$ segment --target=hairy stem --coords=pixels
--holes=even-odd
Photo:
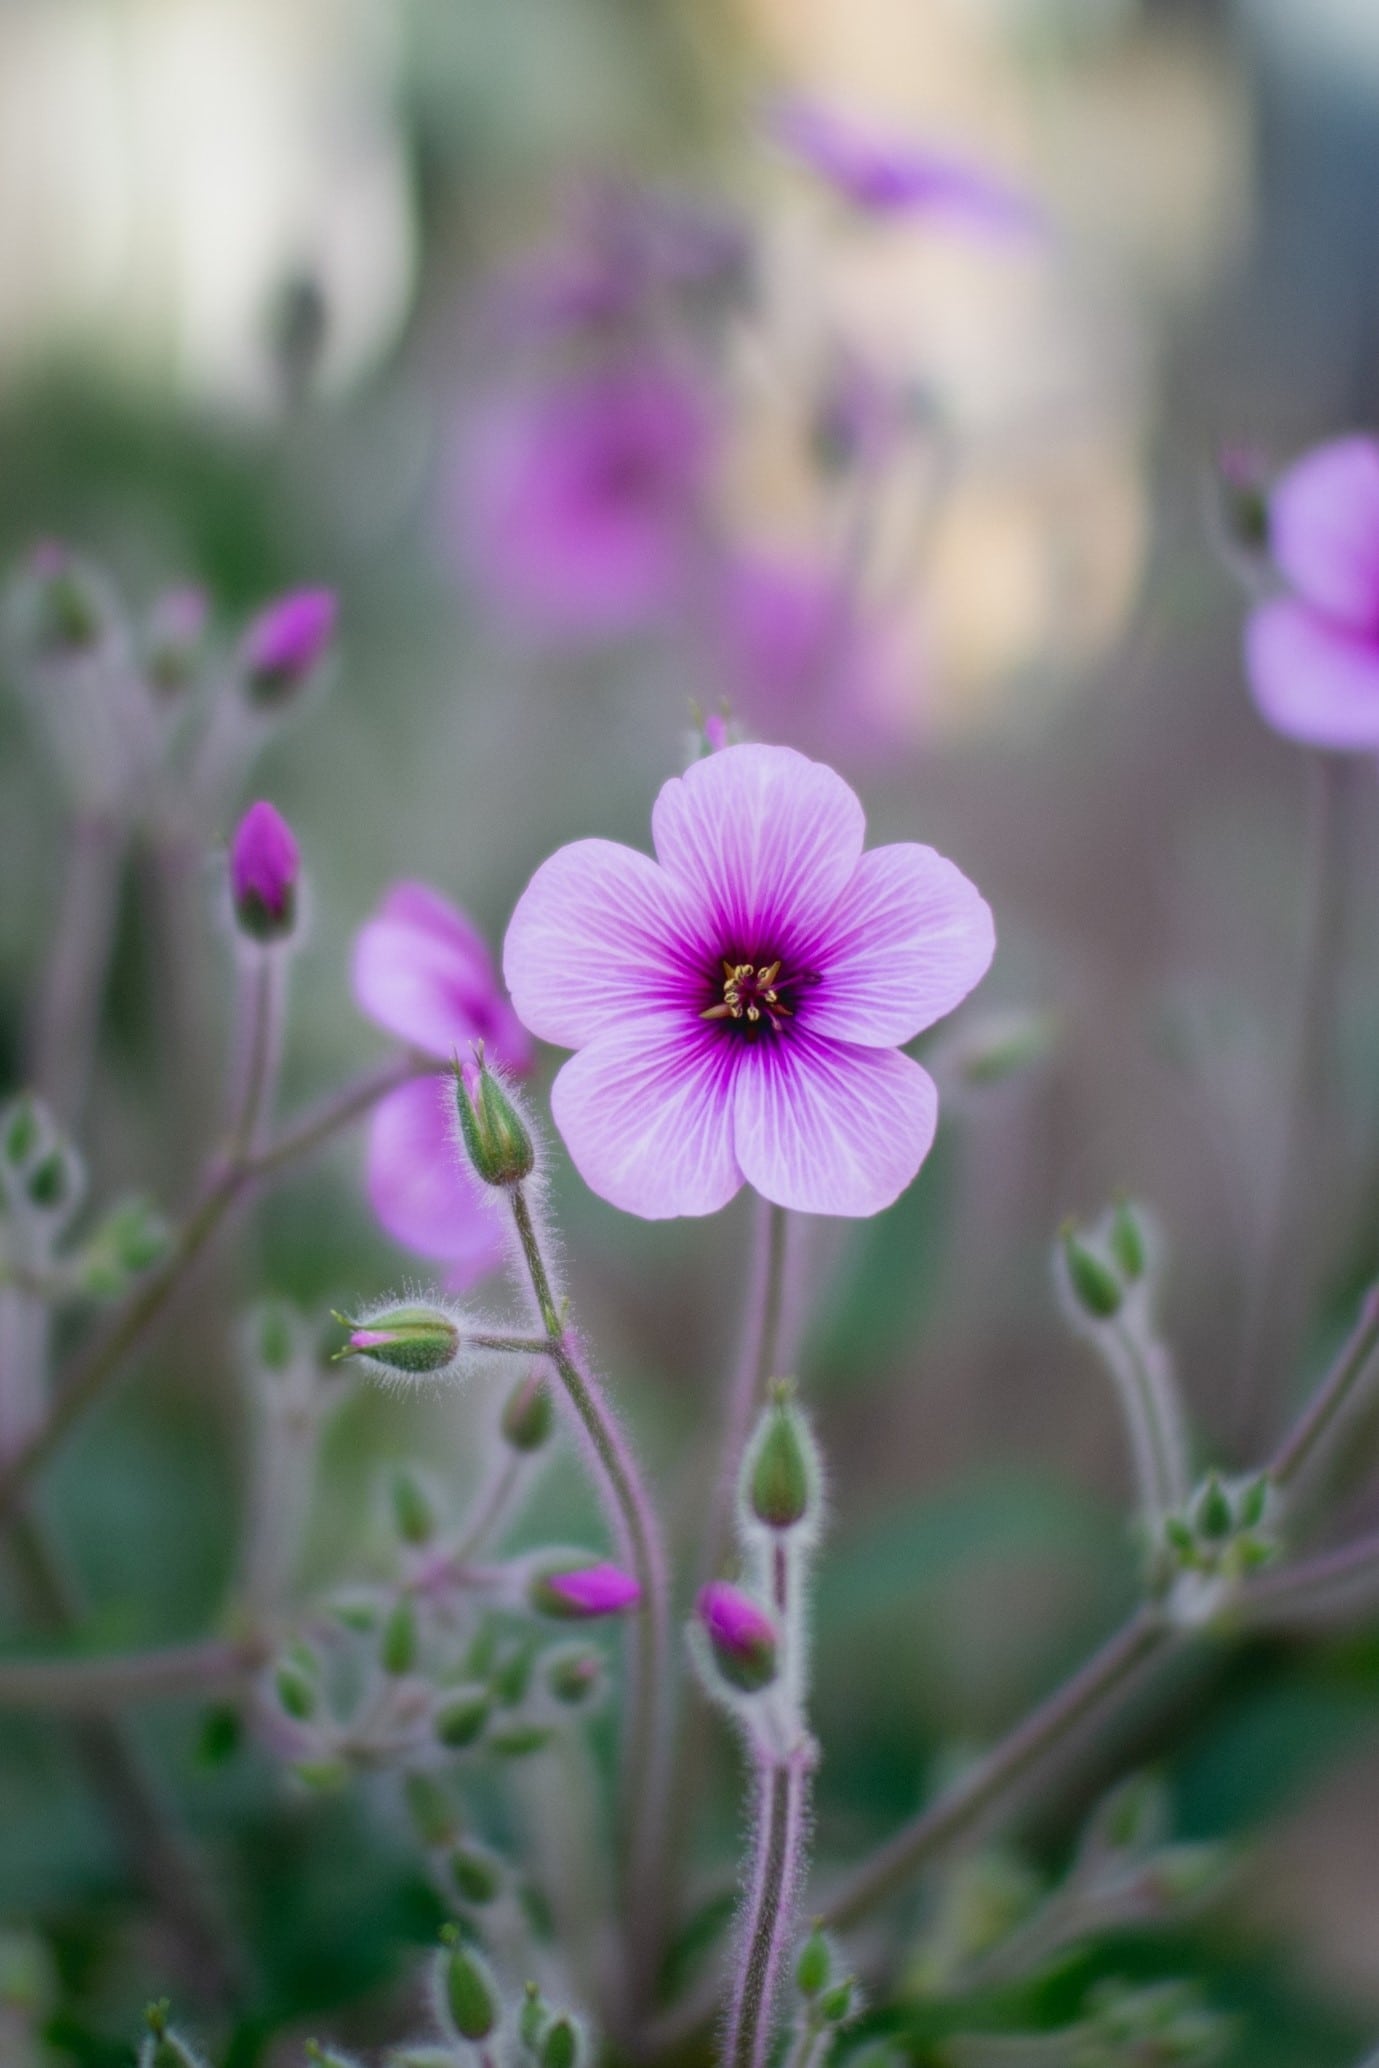
[[[1279,1448],[1269,1467],[1269,1476],[1277,1489],[1290,1486],[1312,1461],[1352,1402],[1364,1379],[1371,1373],[1375,1354],[1379,1346],[1379,1285],[1365,1294],[1357,1323],[1329,1372]]]
[[[780,1206],[757,1198],[752,1261],[742,1340],[724,1407],[718,1470],[713,1490],[699,1564],[701,1582],[709,1580],[718,1569],[728,1535],[742,1461],[755,1414],[763,1403],[770,1378],[783,1375],[777,1371],[784,1303],[787,1253],[787,1215]]]
[[[763,2068],[773,2038],[773,2016],[781,1970],[790,1944],[796,1893],[803,1861],[813,1749],[804,1742],[777,1759],[760,1750],[756,1784],[751,1878],[743,1926],[740,1961],[735,1979],[723,2051],[724,2068]]]

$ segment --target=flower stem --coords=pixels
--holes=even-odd
[[[626,1779],[627,1880],[633,1932],[641,1947],[632,1981],[645,1994],[655,1973],[659,1920],[652,1897],[661,1850],[664,1813],[670,1672],[668,1586],[659,1524],[633,1456],[558,1306],[525,1189],[520,1183],[510,1188],[512,1211],[530,1283],[547,1336],[545,1347],[593,1455],[618,1542],[641,1586],[642,1637],[635,1652]]]
[[[241,1168],[252,1154],[275,1089],[279,1070],[286,999],[287,956],[279,950],[256,948],[244,971],[241,1002],[241,1053],[234,1073],[239,1086],[235,1116],[229,1131],[227,1157],[231,1164]]]
[[[724,2068],[763,2068],[773,2036],[773,2012],[781,1971],[793,1926],[795,1893],[802,1868],[808,1808],[808,1785],[813,1763],[813,1748],[804,1740],[780,1757],[759,1746],[751,1878],[745,1915],[740,1966],[736,1977],[723,2051]]]
[[[718,1568],[727,1538],[742,1460],[755,1413],[764,1400],[767,1384],[777,1372],[785,1294],[788,1222],[784,1209],[764,1199],[757,1199],[751,1272],[742,1341],[724,1408],[720,1455],[699,1564],[700,1582],[710,1580]]]
[[[208,1640],[144,1652],[109,1656],[74,1655],[32,1659],[0,1659],[0,1711],[41,1710],[89,1714],[189,1695],[202,1696],[234,1687],[249,1678],[262,1662],[262,1649],[255,1643]]]
[[[1373,1368],[1374,1354],[1379,1347],[1379,1285],[1366,1292],[1356,1325],[1329,1372],[1279,1448],[1268,1470],[1274,1486],[1281,1490],[1295,1481],[1315,1456]]]
[[[837,1889],[822,1911],[825,1925],[845,1929],[895,1894],[921,1866],[978,1822],[1038,1765],[1124,1688],[1150,1660],[1166,1652],[1176,1639],[1173,1626],[1151,1606],[1141,1606],[1100,1650],[929,1807],[899,1831]]]

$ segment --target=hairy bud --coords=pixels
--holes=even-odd
[[[535,1159],[531,1136],[511,1097],[485,1062],[481,1043],[475,1062],[455,1067],[456,1104],[462,1141],[475,1172],[486,1185],[508,1188],[522,1182],[532,1171]]]
[[[499,2022],[499,2001],[497,1989],[486,1963],[477,1952],[463,1944],[455,1927],[447,1926],[442,1933],[445,1945],[438,1962],[438,2009],[444,2024],[460,2039],[476,2045],[490,2037]]]
[[[300,875],[300,855],[296,839],[284,818],[271,803],[260,799],[244,814],[233,836],[230,851],[230,883],[235,916],[242,933],[263,944],[286,940],[295,929]]]
[[[1062,1232],[1062,1251],[1070,1294],[1081,1312],[1095,1321],[1107,1321],[1117,1316],[1123,1301],[1122,1287],[1114,1271],[1080,1239],[1074,1225],[1068,1223]]]
[[[335,1318],[351,1331],[345,1347],[337,1353],[337,1359],[363,1358],[389,1372],[405,1378],[438,1376],[454,1367],[462,1344],[461,1331],[448,1313],[438,1306],[420,1303],[407,1303],[386,1307],[354,1321],[338,1313]]]
[[[612,1563],[572,1555],[537,1568],[528,1584],[528,1601],[539,1613],[562,1620],[598,1618],[630,1610],[638,1604],[642,1594],[635,1576]]]
[[[530,1453],[540,1449],[548,1440],[554,1424],[554,1405],[549,1384],[538,1367],[521,1381],[509,1396],[503,1410],[500,1427],[505,1442],[519,1452]]]
[[[757,1693],[775,1681],[778,1671],[779,1641],[775,1623],[750,1595],[726,1582],[712,1582],[699,1593],[695,1613],[717,1668],[729,1685],[743,1693]]]
[[[817,1505],[819,1470],[814,1442],[804,1417],[793,1403],[793,1389],[788,1382],[777,1382],[772,1403],[763,1416],[749,1448],[745,1470],[745,1491],[750,1514],[772,1531],[788,1531],[808,1521]]]

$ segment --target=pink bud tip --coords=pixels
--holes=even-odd
[[[719,751],[727,745],[729,738],[727,720],[721,713],[710,713],[704,720],[704,736],[711,751]]]
[[[352,1332],[349,1338],[349,1347],[356,1351],[363,1351],[391,1343],[393,1337],[388,1331],[380,1330],[360,1329]]]
[[[300,860],[297,842],[285,820],[272,804],[262,800],[252,805],[241,820],[231,843],[230,862],[232,891],[237,914],[248,930],[261,935],[284,932],[292,923]]]
[[[775,1628],[768,1615],[743,1591],[725,1582],[713,1582],[704,1587],[697,1598],[696,1611],[706,1632],[714,1643],[734,1652],[752,1653],[763,1645],[774,1646],[776,1639]]]
[[[612,1563],[602,1562],[547,1576],[545,1585],[573,1615],[591,1618],[620,1613],[637,1605],[641,1597],[641,1589],[635,1577]]]
[[[249,625],[242,648],[244,662],[255,685],[270,692],[291,688],[303,681],[320,661],[334,633],[337,617],[337,600],[333,591],[322,588],[293,591],[269,604]]]

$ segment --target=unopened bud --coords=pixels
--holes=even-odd
[[[274,1673],[274,1685],[278,1700],[285,1713],[295,1720],[305,1722],[313,1717],[317,1709],[319,1693],[318,1683],[319,1669],[315,1656],[303,1645],[294,1645],[279,1662]]]
[[[75,1150],[67,1143],[56,1143],[44,1152],[27,1172],[24,1188],[28,1204],[37,1212],[53,1215],[66,1215],[75,1207],[84,1185],[81,1162]]]
[[[404,1796],[414,1828],[424,1844],[432,1848],[440,1848],[454,1841],[460,1829],[457,1812],[445,1788],[429,1773],[413,1771],[406,1775],[404,1782]]]
[[[94,1298],[112,1298],[122,1291],[128,1279],[152,1267],[166,1254],[171,1238],[166,1220],[149,1200],[137,1196],[120,1201],[112,1208],[82,1248],[79,1261],[79,1281],[83,1292]]]
[[[1098,1321],[1110,1320],[1119,1312],[1123,1297],[1121,1286],[1114,1272],[1080,1240],[1073,1225],[1069,1224],[1063,1231],[1062,1246],[1069,1287],[1075,1302],[1084,1313]]]
[[[523,1453],[535,1452],[548,1441],[554,1422],[554,1405],[549,1384],[542,1372],[536,1368],[516,1386],[505,1404],[500,1425],[503,1438],[513,1448]]]
[[[230,876],[233,907],[243,933],[264,944],[288,938],[295,926],[301,854],[288,823],[270,802],[260,800],[247,810],[234,833],[230,851]]]
[[[1231,1535],[1235,1525],[1234,1513],[1230,1497],[1217,1475],[1212,1473],[1198,1493],[1194,1506],[1193,1521],[1200,1535],[1210,1540],[1219,1541]]]
[[[748,1506],[755,1519],[772,1530],[785,1531],[800,1525],[809,1516],[818,1482],[818,1468],[813,1440],[803,1416],[792,1402],[792,1390],[783,1383],[776,1387],[774,1400],[762,1418],[748,1454],[746,1480]]]
[[[286,594],[266,607],[249,625],[241,645],[241,658],[250,699],[262,708],[274,708],[286,702],[314,676],[329,647],[338,617],[335,593],[325,589],[305,589]]]
[[[571,1560],[542,1566],[533,1575],[528,1587],[529,1604],[542,1614],[562,1620],[599,1618],[628,1611],[640,1602],[641,1590],[636,1577],[609,1561]]]
[[[539,2051],[540,2068],[577,2068],[582,2053],[581,2034],[578,2026],[568,2014],[561,2014],[552,2020],[547,2029]]]
[[[488,1689],[483,1687],[467,1687],[451,1691],[444,1695],[436,1708],[433,1727],[438,1740],[450,1750],[462,1750],[472,1746],[483,1733],[492,1707],[492,1700]]]
[[[539,2050],[542,2037],[550,2014],[536,1982],[530,1980],[525,1983],[518,2027],[520,2041],[528,2051],[535,2052]]]
[[[1147,1265],[1148,1249],[1143,1223],[1132,1202],[1122,1197],[1115,1204],[1110,1221],[1109,1242],[1113,1258],[1123,1277],[1131,1283],[1138,1281],[1144,1274]]]
[[[817,1923],[801,1948],[796,1965],[796,1985],[803,1996],[812,1997],[818,1995],[828,1984],[831,1971],[831,1957],[828,1941]]]
[[[474,1171],[486,1185],[511,1188],[530,1175],[535,1162],[532,1140],[523,1119],[503,1085],[485,1063],[481,1044],[475,1062],[457,1066],[455,1076],[457,1109],[462,1140]]]
[[[779,1645],[776,1627],[769,1615],[745,1592],[725,1582],[713,1582],[701,1590],[696,1603],[696,1616],[708,1642],[716,1666],[729,1684],[744,1693],[757,1693],[777,1678]]]
[[[853,2016],[856,1988],[854,1979],[849,1977],[829,1989],[820,2000],[819,2009],[822,2017],[826,2023],[836,2027],[845,2023]]]
[[[513,1647],[491,1674],[491,1689],[499,1706],[514,1707],[524,1699],[530,1686],[536,1651],[535,1641],[524,1641]]]
[[[380,1642],[379,1659],[384,1672],[393,1677],[405,1676],[415,1668],[418,1654],[418,1630],[415,1604],[409,1595],[404,1595],[395,1604],[386,1618]]]
[[[450,1925],[442,1934],[447,1946],[440,1956],[440,2008],[443,2019],[459,2039],[475,2044],[487,2039],[495,2030],[498,2020],[498,1994],[487,1965],[478,1953],[462,1944],[454,1927]]]
[[[602,1662],[594,1652],[571,1648],[553,1653],[547,1660],[545,1669],[546,1685],[552,1697],[561,1704],[573,1707],[588,1703],[599,1692],[603,1671]]]
[[[502,1871],[498,1861],[490,1854],[474,1845],[458,1845],[449,1856],[450,1876],[457,1893],[464,1902],[476,1906],[484,1906],[495,1900],[502,1889]]]
[[[401,1377],[435,1376],[454,1364],[461,1346],[461,1332],[445,1310],[431,1305],[407,1304],[390,1307],[355,1322],[337,1314],[337,1318],[351,1331],[346,1346],[337,1355],[341,1360],[359,1356]]]
[[[409,1470],[402,1468],[394,1475],[391,1486],[391,1502],[394,1521],[399,1538],[410,1546],[423,1546],[431,1541],[436,1532],[436,1515],[433,1501],[421,1480]]]
[[[512,1759],[528,1757],[546,1748],[551,1742],[553,1734],[549,1728],[540,1724],[518,1722],[492,1732],[487,1742],[488,1749],[497,1757]]]

